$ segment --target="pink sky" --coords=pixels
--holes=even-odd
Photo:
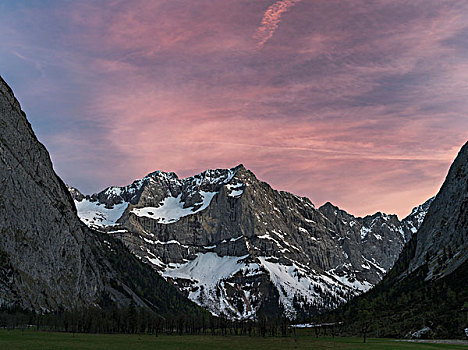
[[[86,193],[94,192],[110,185],[124,185],[155,170],[175,171],[181,176],[188,176],[209,168],[231,167],[241,163],[275,188],[307,196],[317,205],[329,201],[357,216],[380,211],[404,215],[438,191],[449,167],[461,146],[468,138],[468,40],[468,2],[462,1],[416,0],[412,1],[258,0],[134,0],[130,1],[20,1],[0,6],[0,73],[13,88],[39,137],[49,150],[57,170],[64,180]]]

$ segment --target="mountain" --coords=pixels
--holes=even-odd
[[[317,209],[309,199],[273,189],[266,183],[258,180],[252,172],[240,165],[231,169],[208,170],[191,177],[179,179],[175,173],[157,171],[124,187],[110,187],[96,194],[84,196],[76,189],[70,187],[81,220],[90,226],[121,239],[134,255],[151,266],[192,300],[217,315],[224,314],[232,318],[247,318],[259,313],[284,314],[291,318],[315,314],[326,309],[334,308],[375,285],[393,265],[406,241],[419,226],[419,219],[423,217],[431,200],[414,210],[409,217],[400,222],[396,216],[379,213],[363,218],[357,218],[328,203]]]
[[[48,152],[36,137],[12,91],[0,77],[0,305],[42,312],[77,309],[111,303],[118,307],[125,307],[133,303],[160,314],[199,312],[198,308],[146,265],[142,263],[119,241],[90,229],[80,221],[72,198],[66,186],[54,171]]]
[[[357,320],[359,314],[365,314],[367,319],[372,323],[373,332],[380,336],[403,336],[410,335],[419,336],[425,331],[427,336],[444,337],[462,337],[463,329],[468,327],[466,313],[468,306],[468,142],[461,149],[450,169],[442,187],[430,206],[420,227],[411,237],[394,266],[380,283],[371,291],[353,300],[350,304],[345,306],[333,316],[346,319],[349,325],[358,325],[363,319]]]

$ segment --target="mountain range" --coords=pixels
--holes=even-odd
[[[121,239],[134,255],[148,264],[192,300],[216,315],[222,314],[239,319],[252,317],[260,313],[285,314],[289,317],[308,316],[336,307],[353,297],[373,287],[393,265],[407,240],[420,226],[432,199],[417,208],[406,218],[401,221],[396,216],[379,213],[362,218],[355,217],[329,203],[318,208],[307,198],[272,189],[270,185],[260,180],[242,165],[229,169],[208,170],[191,177],[179,179],[175,173],[156,171],[125,187],[109,187],[98,193],[85,196],[76,189],[69,187],[82,221],[91,227]]]

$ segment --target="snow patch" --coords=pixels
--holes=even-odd
[[[315,304],[323,298],[318,291],[319,290],[327,295],[333,295],[338,297],[336,293],[338,289],[341,289],[337,281],[322,275],[311,276],[310,272],[294,263],[290,265],[285,265],[275,262],[269,261],[267,257],[259,257],[260,265],[269,273],[271,282],[275,285],[279,293],[280,302],[283,306],[288,317],[294,317],[296,313],[294,305],[294,296],[299,296],[308,303]]]
[[[117,224],[117,220],[121,217],[128,206],[128,203],[124,202],[124,203],[114,205],[112,208],[106,208],[104,204],[100,204],[97,202],[93,202],[86,199],[81,200],[83,201],[75,201],[75,204],[80,220],[89,226],[95,226],[99,227],[114,226]]]
[[[354,278],[351,278],[347,276],[339,276],[336,274],[332,272],[330,272],[331,275],[342,284],[360,292],[365,292],[369,290],[373,287],[373,285],[366,281],[360,281]]]
[[[223,313],[237,313],[237,310],[230,303],[225,293],[224,281],[241,270],[245,271],[259,269],[255,264],[247,264],[241,261],[248,257],[248,255],[239,257],[235,256],[227,256],[221,257],[212,251],[207,253],[198,253],[195,259],[183,264],[171,264],[163,271],[162,276],[166,278],[179,279],[187,280],[192,282],[189,292],[189,299],[206,308],[216,315]],[[243,317],[249,316],[247,315],[240,315]]]
[[[209,192],[199,191],[202,197],[202,201],[196,204],[199,208],[192,207],[184,208],[184,202],[181,201],[182,193],[177,197],[168,197],[164,199],[159,207],[153,207],[135,208],[130,212],[140,217],[147,217],[155,220],[159,223],[168,224],[176,222],[183,217],[199,212],[205,209],[210,205],[211,201],[218,192]]]
[[[227,196],[235,198],[240,197],[243,193],[245,191],[241,190],[234,190]]]
[[[244,190],[243,191],[244,184],[242,183],[238,183],[234,184],[228,184],[226,185],[227,189],[231,192],[228,195],[228,197],[238,198],[239,197],[243,194]]]
[[[164,267],[165,265],[159,258],[155,257],[151,258],[148,256],[146,257],[149,262],[154,265],[158,267]]]
[[[369,227],[362,226],[361,230],[360,231],[361,240],[364,240],[368,234],[372,231],[371,228],[367,228]]]

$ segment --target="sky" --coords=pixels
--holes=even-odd
[[[111,185],[125,185],[155,170],[173,171],[183,178],[211,168],[229,168],[241,163],[275,188],[308,197],[318,206],[329,201],[355,215],[365,215],[380,211],[405,216],[416,206],[437,193],[458,150],[468,140],[468,2],[447,0],[165,0],[99,1],[8,0],[0,2],[0,74],[13,89],[40,140],[48,148],[57,173],[68,183],[89,194]]]

